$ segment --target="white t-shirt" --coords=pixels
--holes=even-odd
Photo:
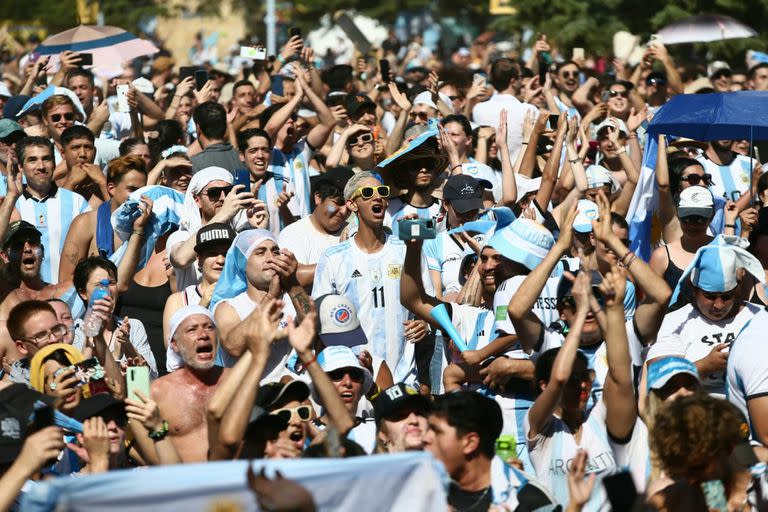
[[[320,231],[313,224],[310,217],[305,217],[290,225],[284,228],[278,236],[278,244],[281,249],[288,249],[293,253],[299,263],[311,265],[317,263],[324,252],[328,248],[338,244],[339,240],[339,235],[330,235]]]
[[[684,357],[690,361],[695,362],[709,355],[715,345],[722,343],[731,344],[742,329],[754,316],[765,309],[761,307],[750,303],[745,303],[741,311],[735,316],[719,322],[713,322],[700,313],[691,303],[667,314],[664,318],[657,337],[657,341],[650,348],[647,356],[648,360],[674,355]],[[701,378],[703,388],[709,393],[720,398],[725,398],[725,372],[717,372]]]
[[[730,349],[726,374],[726,393],[729,401],[739,408],[750,423],[750,435],[756,441],[747,403],[751,399],[768,395],[768,351],[766,351],[766,334],[768,330],[768,312],[762,311],[752,317],[738,334]]]
[[[432,219],[437,220],[440,213],[441,205],[439,201],[435,199],[432,205],[423,208],[414,206],[404,202],[399,196],[390,200],[387,208],[385,212],[384,226],[390,228],[394,235],[398,235],[398,221],[407,215],[415,214],[421,219]]]
[[[464,257],[472,253],[471,248],[463,244],[456,234],[450,234],[446,231],[438,232],[436,238],[425,240],[422,251],[429,269],[440,273],[442,293],[460,292],[462,286],[459,281],[459,275],[461,263]],[[484,234],[476,234],[472,237],[482,246],[486,238]]]
[[[285,375],[292,375],[286,364],[292,352],[291,346],[286,338],[272,343],[260,383],[277,382]],[[220,301],[214,308],[214,315],[216,310],[222,303],[226,303],[236,311],[240,319],[244,320],[256,308],[256,303],[248,295],[246,290],[236,297]],[[281,318],[278,324],[278,329],[285,329],[287,325],[287,317],[296,318],[296,312],[289,295],[285,294],[283,298],[284,305]],[[237,359],[225,351],[222,345],[219,345],[217,363],[220,358],[224,367],[233,367]]]
[[[627,457],[633,454],[633,444],[642,440],[642,436],[633,437],[627,445],[618,445],[611,440],[608,434],[605,422],[607,410],[604,403],[601,399],[591,411],[582,426],[580,443],[577,443],[568,426],[558,416],[552,415],[546,426],[532,439],[526,434],[530,431],[529,414],[526,414],[524,425],[530,458],[538,479],[551,490],[558,502],[564,505],[569,502],[567,475],[573,459],[581,447],[588,452],[586,474],[596,474],[597,481],[589,501],[583,509],[587,511],[605,510],[608,506],[607,496],[600,480],[628,463]]]
[[[494,295],[494,305],[495,319],[494,332],[502,332],[508,334],[515,334],[515,329],[508,315],[508,305],[521,286],[527,275],[518,275],[510,278],[501,283],[497,288]],[[559,319],[559,313],[557,309],[557,289],[561,276],[548,278],[542,291],[533,306],[532,311],[539,319],[546,328]]]
[[[516,161],[518,154],[522,145],[522,128],[526,112],[532,111],[538,116],[538,110],[532,105],[520,102],[517,98],[509,94],[503,94],[496,93],[487,101],[479,103],[473,108],[472,115],[472,121],[481,126],[489,126],[494,128],[498,128],[499,118],[499,114],[503,108],[507,110],[507,135],[510,157],[512,162]]]

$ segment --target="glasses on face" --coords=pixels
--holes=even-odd
[[[685,181],[691,185],[698,185],[703,181],[706,186],[711,185],[711,181],[712,175],[710,174],[705,174],[701,175],[695,174],[689,174],[689,175],[681,177],[681,181]]]
[[[36,346],[44,344],[52,338],[56,341],[60,341],[69,331],[67,327],[63,324],[57,324],[49,330],[41,332],[26,338],[22,338],[22,341],[30,342]]]
[[[417,118],[424,121],[427,121],[429,117],[427,112],[410,112],[408,117],[412,120],[414,120]]]
[[[283,408],[272,411],[270,414],[279,418],[287,423],[290,422],[294,415],[302,422],[306,422],[311,419],[312,411],[311,407],[308,405],[302,405],[292,408]]]
[[[50,119],[54,122],[58,122],[62,119],[62,115],[66,121],[70,121],[74,120],[75,116],[75,114],[71,112],[66,112],[68,113],[60,114],[52,114]]]
[[[565,79],[575,78],[578,77],[579,72],[575,71],[563,71],[561,76]]]
[[[680,221],[684,223],[695,224],[707,224],[709,223],[709,219],[701,216],[695,215],[691,216],[688,216],[680,219]]]
[[[626,91],[622,91],[610,90],[609,93],[609,97],[612,98],[619,97],[619,96],[623,98],[628,98],[629,94],[629,92],[625,90]]]
[[[366,132],[359,135],[356,138],[347,140],[347,146],[351,146],[363,144],[367,144],[373,141],[373,134],[369,133],[370,132]]]
[[[426,412],[423,408],[411,406],[412,407],[403,407],[399,409],[395,412],[387,416],[386,415],[386,419],[393,422],[397,422],[405,419],[410,416],[411,412],[417,416],[425,416],[425,412]]]
[[[220,187],[211,187],[206,190],[205,193],[209,199],[213,201],[217,200],[221,197],[222,193],[226,196],[232,190],[233,186],[224,186]]]
[[[356,383],[360,383],[363,381],[364,375],[362,370],[353,368],[341,368],[327,373],[327,374],[331,381],[336,382],[343,380],[345,375],[349,375],[351,380]]]
[[[374,187],[370,186],[362,187],[358,188],[353,194],[350,199],[354,199],[359,196],[366,200],[371,199],[375,192],[381,198],[388,198],[390,194],[390,186],[381,185]]]
[[[646,81],[646,85],[649,86],[662,86],[666,85],[666,83],[663,79],[653,78]]]

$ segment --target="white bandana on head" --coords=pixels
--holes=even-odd
[[[195,197],[209,184],[214,181],[224,181],[231,185],[233,182],[232,174],[224,168],[212,166],[201,170],[193,175],[191,179],[184,198],[184,202],[182,208],[182,217],[180,225],[181,229],[192,232],[196,231],[202,224],[202,220],[199,209],[195,201]]]

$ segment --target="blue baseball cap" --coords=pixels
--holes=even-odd
[[[485,245],[497,250],[504,257],[521,264],[530,270],[539,265],[555,243],[554,237],[549,230],[533,220],[525,218],[518,218],[506,227],[498,230],[492,235]]]
[[[694,363],[684,358],[676,356],[669,356],[656,360],[648,365],[647,380],[647,386],[648,390],[655,389],[660,389],[673,377],[678,374],[682,373],[690,375],[698,381],[700,380],[697,369]]]

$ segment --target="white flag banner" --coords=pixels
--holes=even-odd
[[[255,495],[248,486],[246,475],[248,461],[228,461],[202,464],[192,464],[113,471],[99,475],[64,477],[35,484],[23,497],[20,510],[32,512],[55,511],[100,512],[106,510],[113,512],[246,511],[259,511]],[[318,511],[364,510],[368,512],[397,510],[445,512],[447,506],[446,495],[447,477],[443,466],[426,452],[391,455],[380,455],[339,459],[253,460],[253,470],[257,475],[264,467],[270,479],[278,469],[285,478],[297,481],[312,494]]]

